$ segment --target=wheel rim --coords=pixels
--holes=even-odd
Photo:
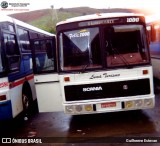
[[[29,99],[24,93],[23,96],[23,105],[25,109],[28,109],[29,107]]]

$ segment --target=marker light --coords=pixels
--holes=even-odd
[[[151,26],[147,26],[146,28],[149,32],[151,30]]]
[[[143,75],[144,75],[148,74],[148,70],[143,70]]]
[[[85,110],[88,111],[92,111],[93,109],[91,104],[87,104],[89,105],[84,105]]]
[[[159,29],[160,27],[159,25],[155,25],[154,28],[155,29]]]
[[[67,82],[71,81],[70,80],[70,77],[64,77],[64,81]]]
[[[101,16],[101,14],[100,13],[96,13],[97,16]]]
[[[0,101],[6,100],[6,95],[0,95]]]
[[[134,104],[134,102],[132,101],[126,101],[125,104],[125,108],[133,108]]]

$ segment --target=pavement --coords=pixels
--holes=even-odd
[[[15,119],[10,121],[0,122],[0,138],[11,138],[12,142],[13,143],[8,145],[20,145],[23,146],[34,145],[38,143],[38,146],[74,146],[110,146],[146,146],[160,146],[160,88],[159,84],[156,84],[155,87],[156,100],[155,107],[152,109],[139,110],[135,111],[118,112],[98,114],[85,115],[81,115],[75,116],[66,115],[62,112],[39,113],[35,111],[30,117],[19,117]],[[2,144],[7,145],[9,144]]]

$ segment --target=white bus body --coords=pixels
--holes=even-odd
[[[142,109],[153,108],[155,104],[154,96],[152,67],[150,61],[149,50],[147,40],[145,20],[142,15],[121,13],[108,13],[106,14],[98,14],[73,18],[58,23],[56,28],[57,34],[58,67],[62,97],[63,108],[65,113],[73,115],[121,111]]]
[[[33,56],[32,51],[31,41],[36,38],[43,39],[49,37],[53,37],[51,38],[55,39],[55,35],[54,35],[42,30],[20,21],[12,18],[8,16],[1,15],[0,18],[0,74],[0,120],[4,120],[13,118],[20,114],[22,111],[29,112],[31,105],[36,99],[37,98],[34,78],[33,68],[33,64],[32,60]],[[43,60],[39,59],[40,63],[43,64],[44,58]],[[42,58],[46,57],[44,55],[40,57]]]

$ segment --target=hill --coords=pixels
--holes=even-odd
[[[79,7],[75,8],[69,8],[51,9],[45,9],[33,11],[21,13],[18,13],[10,15],[12,17],[20,20],[47,31],[50,32],[55,33],[55,27],[57,22],[65,20],[65,19],[74,17],[79,16],[90,14],[99,13],[108,13],[113,12],[111,13],[118,12],[135,13],[142,13],[145,15],[149,15],[150,13],[150,12],[146,10],[132,9],[122,9],[118,8],[114,9],[97,9],[86,7]]]

